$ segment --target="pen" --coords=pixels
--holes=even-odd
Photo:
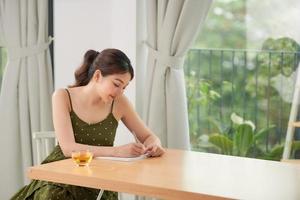
[[[136,143],[139,143],[143,145],[139,140],[136,135],[135,132],[132,131],[132,133],[135,139]],[[149,157],[150,157],[152,156],[148,153],[150,152],[146,152],[145,151],[144,156]]]

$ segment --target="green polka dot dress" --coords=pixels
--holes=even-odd
[[[49,182],[45,181],[33,180],[30,184],[22,188],[19,192],[14,195],[11,199],[16,200],[50,200],[48,199],[57,200],[95,200],[98,195],[99,190],[91,188],[82,187],[70,185]],[[78,116],[74,111],[72,107],[72,103],[70,95],[68,90],[66,88],[70,101],[71,109],[70,116],[72,124],[75,140],[78,143],[97,146],[113,146],[114,141],[118,122],[115,118],[112,112],[113,106],[112,102],[111,111],[107,117],[102,121],[97,123],[89,124],[78,117]],[[61,149],[59,145],[57,145],[52,152],[42,163],[47,163],[64,159],[67,159],[63,154]],[[103,195],[101,200],[115,200],[119,198],[117,192],[108,191],[104,191]]]

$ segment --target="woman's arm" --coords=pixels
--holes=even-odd
[[[164,149],[162,148],[161,143],[159,139],[144,123],[138,115],[134,109],[132,105],[126,97],[125,95],[122,95],[118,100],[117,108],[121,110],[122,115],[121,119],[128,129],[135,134],[139,141],[141,141],[145,146],[147,152],[152,156],[159,156],[163,154],[164,153]]]
[[[111,156],[128,157],[137,156],[144,153],[145,149],[142,145],[133,143],[117,147],[103,147],[81,144],[76,142],[74,136],[73,130],[70,117],[70,105],[68,95],[64,89],[60,89],[55,91],[52,97],[53,121],[56,136],[63,153],[66,157],[70,157],[73,150],[84,150],[88,149],[93,152],[94,156]]]

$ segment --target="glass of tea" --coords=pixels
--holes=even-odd
[[[88,150],[79,150],[75,151],[72,151],[72,159],[77,165],[78,166],[88,166],[91,161],[93,157],[93,153]]]

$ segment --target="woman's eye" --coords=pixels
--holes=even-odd
[[[121,86],[115,83],[114,84],[115,87],[119,87]]]

